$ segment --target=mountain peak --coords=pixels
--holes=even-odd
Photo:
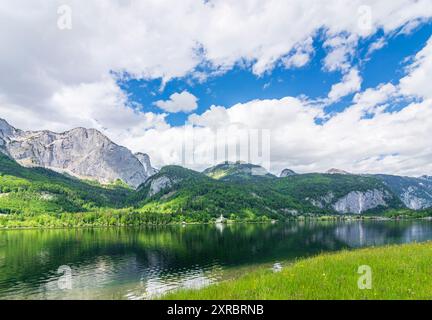
[[[101,132],[96,129],[90,129],[79,127],[61,133],[57,133],[46,130],[42,131],[29,131],[23,132],[12,127],[4,120],[0,118],[0,147],[2,152],[7,154],[21,165],[29,167],[42,167],[69,174],[80,178],[97,180],[102,183],[110,183],[119,179],[133,187],[138,187],[156,172],[151,166],[149,157],[144,154],[136,156],[127,148],[116,144]]]
[[[298,174],[294,171],[290,169],[285,168],[285,170],[284,168],[280,174],[280,177],[284,177],[296,175]]]
[[[7,137],[13,135],[17,130],[12,126],[5,120],[1,118],[0,119],[0,137]]]
[[[139,152],[138,152],[134,154],[135,156],[141,163],[149,174],[149,176],[151,176],[157,173],[159,171],[152,167],[149,155],[145,153]]]
[[[213,179],[249,179],[253,177],[275,177],[269,173],[266,169],[261,166],[253,164],[238,161],[236,162],[231,162],[225,161],[215,166],[208,168],[202,172]]]
[[[346,175],[351,173],[348,172],[340,169],[334,168],[329,169],[326,173],[329,174],[341,174]]]

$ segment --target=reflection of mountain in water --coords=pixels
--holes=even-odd
[[[263,263],[269,263],[309,256],[325,251],[334,251],[339,249],[391,243],[400,243],[432,239],[432,221],[406,221],[314,222],[295,222],[284,224],[258,224],[226,225],[223,229],[212,226],[160,227],[137,229],[101,229],[0,231],[0,298],[20,296],[38,298],[89,298],[94,297],[135,299],[148,297],[178,287],[191,287],[204,285],[218,280],[224,268]],[[57,281],[60,275],[56,271],[60,265],[69,265],[73,270],[73,281],[75,288],[72,292],[63,292],[58,290]]]

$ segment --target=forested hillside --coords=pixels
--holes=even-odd
[[[151,177],[135,191],[120,181],[114,184],[102,185],[93,181],[85,181],[49,170],[41,168],[24,168],[5,155],[0,154],[0,226],[42,226],[131,225],[152,223],[189,222],[210,222],[221,216],[234,221],[263,221],[271,219],[283,220],[300,216],[358,214],[380,214],[391,209],[392,216],[397,215],[397,210],[405,208],[404,204],[379,177],[344,174],[295,174],[280,178],[268,173],[261,167],[248,164],[223,164],[208,169],[201,173],[178,166],[167,166]]]

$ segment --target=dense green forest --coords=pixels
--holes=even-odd
[[[331,194],[334,199],[345,195],[351,190],[364,191],[375,188],[387,190],[381,181],[373,177],[349,175],[311,174],[296,175],[280,178],[269,174],[253,175],[250,171],[256,166],[241,164],[233,167],[221,165],[201,173],[178,166],[166,166],[135,191],[119,181],[109,185],[102,185],[93,181],[86,181],[42,168],[26,168],[0,153],[0,227],[53,227],[98,226],[212,222],[222,215],[230,221],[248,221],[252,222],[335,215],[330,203],[319,206],[314,205],[312,199],[322,199]],[[365,215],[381,214],[390,217],[412,217],[427,216],[431,214],[427,210],[416,212],[405,209],[397,197],[392,197],[385,213],[383,207],[368,211]],[[170,183],[156,192],[151,192],[153,185],[161,179]]]
[[[221,173],[220,167],[217,171],[220,179],[211,178],[203,174],[177,166],[167,166],[154,176],[133,196],[139,207],[159,212],[166,212],[178,214],[184,214],[192,212],[201,212],[217,216],[222,215],[236,219],[246,219],[264,215],[273,219],[283,219],[289,217],[301,215],[323,215],[335,213],[330,203],[317,207],[310,200],[326,197],[330,192],[335,199],[346,195],[350,190],[364,191],[376,188],[386,190],[391,193],[381,181],[373,177],[349,175],[311,174],[296,175],[283,178],[267,175],[246,175],[243,179],[244,172],[238,175],[238,170],[232,174]],[[174,182],[172,188],[167,188],[148,198],[151,181],[156,180],[160,177],[167,177]],[[393,196],[388,200],[390,208],[397,209],[404,207],[398,198]],[[367,213],[380,212],[382,207]],[[208,175],[213,176],[214,171]]]

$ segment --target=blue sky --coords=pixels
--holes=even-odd
[[[153,104],[159,100],[168,100],[171,95],[186,90],[198,98],[198,107],[193,113],[201,114],[214,105],[229,107],[238,103],[243,103],[256,99],[278,99],[288,96],[299,96],[304,95],[311,99],[325,98],[332,86],[342,80],[343,72],[339,70],[330,72],[323,69],[323,60],[328,52],[323,48],[324,38],[322,32],[317,32],[313,40],[314,53],[311,60],[305,66],[298,68],[286,68],[280,63],[270,70],[261,75],[255,75],[252,71],[250,65],[242,66],[238,64],[222,74],[212,75],[203,81],[195,80],[192,75],[171,80],[162,88],[162,79],[117,81],[119,85],[128,95],[130,100],[139,104],[142,111],[157,113],[165,112]],[[374,35],[360,40],[354,56],[350,59],[352,66],[357,66],[363,79],[361,89],[377,87],[380,83],[391,83],[396,84],[405,73],[405,67],[409,63],[408,59],[421,50],[432,33],[432,23],[424,23],[408,34],[400,33],[400,29],[395,31],[389,36],[385,36],[382,30],[378,30]],[[326,113],[340,112],[351,105],[354,93],[346,96],[325,108]],[[184,125],[190,112],[168,113],[166,120],[171,126],[179,126]],[[385,45],[380,49],[368,54],[369,47],[381,38],[385,40]],[[403,107],[406,103],[397,103],[391,107],[393,111]],[[199,66],[195,69],[211,74],[210,69]]]

